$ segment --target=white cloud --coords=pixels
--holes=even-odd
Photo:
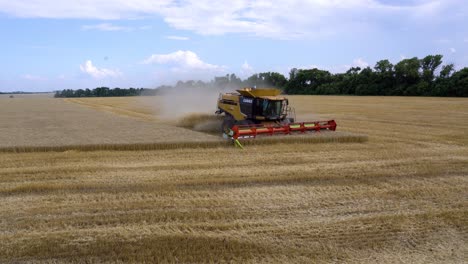
[[[203,35],[218,35],[228,33],[245,33],[259,36],[285,39],[336,35],[349,32],[363,31],[386,24],[389,17],[393,20],[406,21],[413,19],[420,21],[431,21],[435,17],[444,17],[442,16],[435,16],[449,6],[461,5],[460,0],[448,0],[443,2],[436,0],[422,0],[407,2],[403,4],[384,4],[377,0],[336,0],[332,1],[320,0],[297,0],[285,1],[281,0],[261,1],[230,1],[229,6],[223,1],[200,0],[183,0],[161,9],[161,14],[166,22],[174,28],[193,31]]]
[[[287,70],[289,71],[293,68],[306,70],[307,69],[315,69],[313,68],[322,69],[327,69],[327,67],[321,66],[315,64],[312,64],[308,65],[303,65],[295,67],[291,67]]]
[[[150,0],[92,0],[70,1],[40,0],[18,0],[14,1],[4,0],[0,0],[0,12],[6,13],[17,17],[36,18],[45,18],[98,19],[108,20],[113,19],[129,19],[146,17],[154,15],[159,13],[163,7],[168,6],[173,0],[160,0],[156,1]]]
[[[91,30],[110,31],[128,31],[133,30],[132,28],[128,27],[117,26],[109,23],[100,23],[102,24],[90,25],[86,25],[82,26],[82,29],[85,30]]]
[[[338,73],[345,72],[351,68],[354,67],[358,67],[362,69],[363,69],[369,66],[370,64],[363,59],[361,58],[355,58],[352,63],[338,66],[334,66],[328,67],[328,70],[331,72]]]
[[[254,70],[252,66],[246,61],[244,61],[244,62],[241,66],[241,74],[245,75],[250,74],[252,74]]]
[[[166,64],[175,66],[171,70],[178,71],[196,70],[209,71],[223,71],[226,67],[207,63],[202,61],[197,54],[190,50],[184,51],[180,50],[175,52],[167,54],[154,54],[150,56],[150,57],[143,61],[144,64]]]
[[[456,49],[452,47],[452,48],[449,49],[451,53],[456,53]]]
[[[365,68],[369,66],[369,63],[365,61],[362,58],[358,58],[354,60],[352,66],[355,67]]]
[[[24,74],[26,75],[22,75],[21,78],[28,80],[35,81],[44,81],[48,80],[48,78],[41,76],[29,74]]]
[[[388,20],[399,21],[404,25],[416,21],[422,24],[451,19],[451,23],[467,21],[468,9],[462,0],[425,0],[399,1],[391,4],[376,0],[292,0],[288,1],[280,0],[264,0],[260,1],[246,0],[223,1],[203,0],[161,0],[157,1],[149,0],[92,0],[70,1],[40,0],[0,0],[0,12],[19,17],[63,18],[112,19],[127,19],[160,17],[173,28],[192,31],[204,35],[217,35],[229,33],[241,33],[265,37],[280,38],[293,38],[337,35],[348,32],[364,31],[370,28],[388,26]]]
[[[165,37],[166,39],[175,40],[185,41],[191,39],[188,37],[180,36],[176,36],[170,35],[172,36],[167,36]]]
[[[99,23],[101,24],[89,25],[85,25],[81,26],[82,30],[90,30],[109,31],[125,31],[144,30],[149,30],[153,27],[146,25],[148,26],[132,27],[124,26],[120,26],[114,25],[110,23]]]
[[[94,78],[99,79],[110,77],[112,78],[119,77],[123,74],[119,71],[117,70],[113,70],[102,68],[97,68],[97,67],[93,65],[91,60],[87,60],[84,64],[80,66],[81,71],[87,74],[88,74]]]

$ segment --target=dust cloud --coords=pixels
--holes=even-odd
[[[166,91],[160,96],[159,116],[163,119],[179,119],[185,116],[193,114],[209,114],[214,116],[217,109],[217,101],[220,93],[223,92],[221,89],[211,88],[189,87],[191,88],[173,88]]]

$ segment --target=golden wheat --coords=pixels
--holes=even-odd
[[[221,139],[220,130],[222,117],[218,116],[200,113],[189,114],[177,120],[160,119],[149,107],[145,108],[149,103],[140,104],[133,97],[60,99],[55,99],[48,96],[27,96],[11,99],[7,97],[0,98],[0,127],[3,133],[0,134],[0,152],[33,152],[77,150],[84,151],[109,150],[157,150],[181,148],[208,148],[226,146],[232,146],[231,142]],[[246,142],[247,145],[285,142],[294,143],[355,142],[365,142],[365,136],[339,133],[335,133],[326,137],[309,133],[310,138],[300,137],[280,137],[276,139],[260,138],[254,142]]]
[[[165,122],[156,122],[149,118],[143,119],[137,113],[135,118],[128,113],[134,113],[129,110],[125,111],[126,115],[117,115],[113,112],[104,111],[59,99],[41,96],[36,98],[31,96],[19,98],[0,98],[0,148],[21,148],[26,149],[30,147],[45,148],[55,148],[59,149],[64,146],[76,146],[87,145],[82,149],[113,149],[107,146],[118,145],[142,145],[148,143],[159,143],[163,144],[182,142],[208,142],[219,141],[218,137],[175,126]],[[120,100],[115,104],[120,106]],[[112,97],[111,102],[116,99]],[[118,107],[108,107],[113,109]]]
[[[111,151],[135,151],[158,150],[163,150],[187,148],[207,148],[230,147],[235,147],[234,141],[219,138],[216,140],[194,140],[190,141],[178,140],[174,141],[153,143],[115,144],[97,144],[67,145],[67,144],[56,146],[26,146],[0,147],[0,152],[11,152],[15,153],[32,152],[46,152],[83,151],[100,151],[104,150]],[[270,136],[260,136],[256,138],[245,139],[241,139],[242,145],[250,146],[253,145],[289,144],[296,143],[296,144],[325,143],[333,142],[340,143],[362,143],[368,140],[367,135],[358,134],[346,132],[325,132],[316,133]]]
[[[219,115],[199,113],[192,113],[184,116],[180,118],[177,125],[183,127],[197,131],[211,133],[219,135],[221,134],[221,128],[223,116]]]
[[[107,151],[90,145],[90,151],[81,151],[78,143],[75,150],[17,153],[0,153],[0,262],[69,263],[97,262],[196,263],[327,263],[332,262],[355,263],[463,263],[466,258],[468,206],[468,124],[465,120],[468,113],[468,99],[434,98],[292,96],[290,100],[301,120],[336,118],[341,140],[346,141],[346,135],[356,136],[350,142],[310,144],[304,142],[327,139],[328,133],[277,137],[265,137],[245,142],[245,150],[219,145],[226,141],[213,141],[213,146],[204,148],[185,147],[168,147],[160,152],[160,143],[136,144],[135,151],[114,151],[132,149],[131,145],[111,143]],[[124,98],[113,106],[114,99],[106,97],[111,108],[124,105]],[[163,121],[142,120],[152,125]],[[77,111],[73,104],[69,104],[71,113]],[[141,117],[125,115],[130,121]],[[129,103],[125,109],[132,111]]]

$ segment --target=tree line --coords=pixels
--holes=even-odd
[[[86,88],[88,89],[80,89],[76,90],[70,89],[65,89],[61,91],[56,91],[54,97],[59,98],[85,97],[111,97],[128,96],[155,95],[155,89],[141,88],[127,88],[129,89],[121,88],[114,88],[112,89],[108,87],[98,87],[93,89]]]
[[[464,68],[456,72],[453,64],[447,64],[443,65],[442,59],[442,55],[429,55],[420,60],[416,57],[408,59],[404,59],[394,65],[388,60],[382,60],[377,62],[373,68],[369,67],[364,68],[356,67],[352,67],[345,73],[332,74],[327,71],[317,69],[303,70],[293,69],[291,70],[288,82],[284,88],[285,92],[291,94],[332,94],[355,95],[387,95],[410,96],[468,96],[468,68]]]
[[[232,74],[215,78],[209,82],[197,81],[179,81],[173,86],[163,85],[154,89],[142,88],[131,88],[127,89],[100,87],[93,89],[56,91],[56,97],[83,97],[155,95],[162,94],[168,90],[182,88],[206,88],[232,90],[242,87],[275,87],[281,89],[287,94],[322,95],[381,95],[404,96],[435,96],[468,97],[468,66],[456,72],[454,64],[443,64],[443,55],[429,55],[421,59],[415,57],[402,60],[394,65],[388,60],[379,60],[373,68],[369,67],[362,68],[358,67],[352,67],[344,73],[338,73],[334,74],[328,71],[315,68],[311,69],[292,69],[289,73],[289,79],[277,72],[266,72],[254,74],[244,80]]]

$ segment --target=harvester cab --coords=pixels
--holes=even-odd
[[[224,114],[224,118],[221,130],[230,136],[234,139],[255,137],[261,134],[267,134],[271,135],[278,134],[290,134],[297,131],[303,133],[310,130],[319,131],[323,129],[335,130],[336,124],[333,120],[327,121],[322,121],[295,123],[295,110],[289,106],[289,102],[287,98],[281,95],[281,91],[277,89],[266,89],[244,88],[237,90],[237,93],[223,93],[219,95],[216,114]]]

